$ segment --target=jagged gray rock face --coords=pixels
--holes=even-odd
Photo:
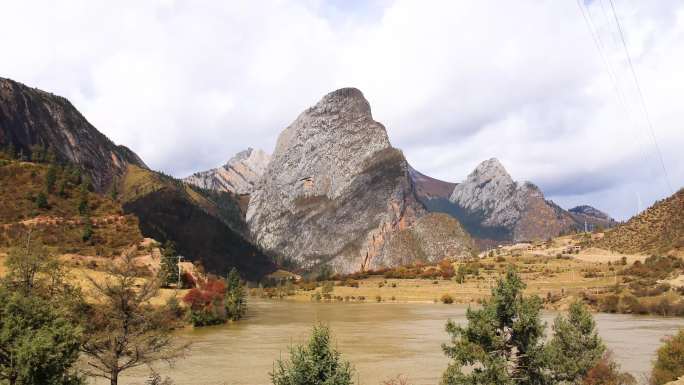
[[[59,161],[72,163],[81,167],[91,176],[93,184],[97,190],[101,191],[107,188],[115,178],[121,177],[125,173],[127,166],[131,164],[146,168],[142,160],[131,150],[123,146],[118,146],[92,126],[67,99],[5,78],[0,78],[0,145],[13,145],[15,150],[29,156],[34,145],[43,146],[52,150]]]
[[[382,265],[409,264],[419,261],[426,263],[436,263],[444,259],[453,260],[469,258],[476,254],[476,248],[472,239],[457,220],[450,215],[442,213],[430,213],[419,218],[413,225],[394,234],[384,247],[381,257],[388,259]]]
[[[479,237],[514,241],[544,239],[558,235],[562,231],[567,230],[577,225],[569,213],[551,202],[545,200],[540,188],[529,182],[522,183],[514,181],[499,161],[493,158],[480,163],[464,182],[457,184],[449,200],[460,208],[458,218],[468,228]]]
[[[482,224],[491,227],[498,226],[511,227],[519,220],[521,213],[525,207],[528,194],[536,192],[526,184],[520,184],[515,182],[496,158],[492,158],[483,162],[470,174],[464,182],[457,185],[451,195],[450,200],[470,212],[481,212],[483,217]]]
[[[271,157],[262,150],[249,148],[238,153],[225,164],[223,166],[205,171],[195,173],[188,177],[184,178],[184,181],[205,189],[220,191],[229,191],[238,194],[251,194],[254,188],[254,185],[263,174]]]
[[[358,89],[344,88],[324,96],[319,103],[303,112],[295,121],[280,134],[271,161],[252,193],[246,216],[252,237],[267,252],[293,261],[305,268],[313,269],[326,263],[339,272],[350,272],[376,267],[381,263],[392,263],[391,259],[381,257],[385,245],[395,232],[409,227],[419,217],[425,214],[425,210],[416,199],[408,171],[408,165],[402,153],[391,146],[384,126],[373,120],[369,104]]]

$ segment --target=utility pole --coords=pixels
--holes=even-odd
[[[184,259],[183,256],[178,255],[177,257],[178,261],[177,263],[178,273],[178,278],[177,289],[180,289],[181,285],[181,266],[180,264],[183,259]]]

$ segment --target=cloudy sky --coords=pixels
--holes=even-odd
[[[371,104],[374,118],[385,125],[393,145],[402,149],[412,166],[425,173],[449,181],[461,181],[481,160],[497,156],[515,179],[534,181],[552,199],[567,208],[587,202],[623,220],[646,206],[684,186],[684,107],[684,4],[680,1],[613,0],[653,130],[649,126],[616,23],[610,0],[488,1],[392,1],[388,0],[220,1],[129,0],[109,1],[0,1],[0,75],[68,97],[91,122],[114,141],[132,148],[152,167],[180,177],[224,163],[234,153],[250,146],[272,151],[279,132],[322,95],[340,87],[353,86],[362,90]],[[659,144],[667,180],[655,144]]]

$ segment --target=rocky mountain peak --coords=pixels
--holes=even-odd
[[[467,181],[474,181],[478,183],[487,183],[491,181],[506,185],[514,183],[514,181],[505,168],[497,158],[491,158],[480,163],[471,174],[468,174]]]
[[[536,238],[545,239],[573,226],[576,222],[569,214],[555,205],[546,201],[540,189],[530,182],[515,182],[504,167],[496,158],[491,158],[479,164],[466,180],[455,187],[449,200],[457,206],[457,217],[471,232],[483,238],[503,240],[530,240]]]
[[[251,194],[255,184],[264,172],[270,160],[270,155],[259,149],[254,149],[250,147],[236,154],[223,166],[205,171],[195,173],[188,177],[184,178],[186,182],[205,189],[220,191],[229,191],[238,194]]]
[[[372,119],[369,104],[358,89],[345,88],[327,94],[314,106],[306,110],[280,134],[272,159],[251,196],[246,216],[253,238],[265,250],[291,260],[306,268],[329,264],[337,271],[355,271],[369,268],[386,259],[381,257],[384,245],[394,232],[409,226],[425,211],[417,201],[409,175],[407,162],[401,152],[391,146],[384,126]]]
[[[314,106],[306,112],[310,114],[328,114],[355,115],[359,116],[366,115],[372,119],[370,104],[365,98],[362,92],[356,88],[341,88],[326,95]]]
[[[238,165],[243,164],[260,176],[265,170],[270,160],[270,155],[260,149],[254,149],[250,147],[233,156],[223,167],[225,168]]]
[[[587,205],[580,205],[567,210],[572,213],[588,215],[596,218],[600,218],[608,220],[612,220],[612,218],[607,214],[591,206]]]

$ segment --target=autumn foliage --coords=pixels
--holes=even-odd
[[[226,291],[225,283],[222,279],[218,279],[213,277],[208,278],[203,280],[199,280],[198,287],[192,289],[183,297],[183,301],[194,311],[204,310],[209,307],[218,302],[220,303],[224,298]]]

